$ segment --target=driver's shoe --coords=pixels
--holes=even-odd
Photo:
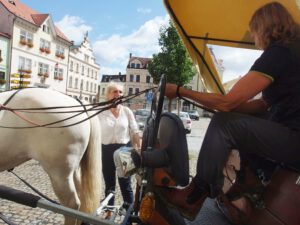
[[[209,192],[207,188],[200,186],[193,180],[188,186],[182,189],[177,188],[173,188],[163,187],[158,188],[159,195],[168,206],[175,208],[182,214],[182,216],[190,220],[194,220],[199,212],[205,199],[209,196]]]

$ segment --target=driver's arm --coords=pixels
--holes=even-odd
[[[182,88],[179,89],[179,94],[183,97],[191,99],[211,109],[222,111],[240,111],[248,114],[246,104],[249,104],[248,101],[258,94],[272,83],[272,80],[258,72],[254,71],[250,71],[236,83],[232,89],[225,95],[213,93],[206,93],[189,90]],[[171,84],[167,84],[166,89],[166,96],[170,98],[176,97],[176,93],[177,85]],[[254,107],[253,103],[250,103],[248,110],[250,110],[253,114]],[[262,110],[260,102],[260,107],[256,108]]]

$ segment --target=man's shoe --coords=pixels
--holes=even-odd
[[[182,216],[190,220],[194,220],[199,212],[205,199],[209,196],[209,192],[204,188],[197,186],[196,185],[194,181],[192,181],[188,186],[182,189],[174,188],[162,187],[158,188],[158,193],[159,195],[168,206],[175,208],[182,214]]]

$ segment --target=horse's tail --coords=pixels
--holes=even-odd
[[[81,179],[80,177],[81,183],[79,188],[79,197],[81,202],[80,211],[90,213],[94,212],[99,205],[100,199],[102,178],[101,173],[102,175],[101,151],[101,131],[99,121],[97,115],[90,120],[91,127],[89,143],[82,159],[80,163]]]

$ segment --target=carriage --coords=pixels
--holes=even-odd
[[[180,120],[172,114],[162,112],[164,97],[164,88],[166,80],[162,78],[153,98],[151,112],[146,124],[143,136],[142,149],[146,166],[136,171],[140,178],[136,190],[135,203],[128,209],[122,224],[177,225],[184,225],[188,223],[178,212],[163,201],[158,187],[185,186],[189,183],[189,172],[188,153],[185,134]],[[193,0],[189,1],[173,0],[164,0],[165,5],[182,38],[185,45],[189,52],[194,63],[201,72],[201,77],[209,91],[214,92],[224,93],[221,81],[208,50],[208,44],[212,44],[250,49],[255,48],[247,29],[249,19],[255,9],[271,0],[239,1],[217,1]],[[253,200],[253,210],[251,218],[247,223],[252,225],[268,224],[275,225],[283,224],[294,225],[299,224],[300,218],[299,212],[300,206],[300,186],[299,165],[283,165],[277,162],[271,162],[267,159],[263,159],[263,165],[271,164],[272,170],[262,191],[251,193],[247,196]],[[53,159],[52,163],[59,168],[64,168],[60,171],[56,170],[52,171],[53,165],[45,163],[44,168],[50,175],[56,194],[60,193],[62,188],[65,195],[65,184],[70,188],[69,196],[61,195],[61,202],[74,209],[78,209],[80,201],[79,197],[86,196],[86,192],[80,195],[77,191],[81,189],[79,184],[84,183],[80,177],[83,170],[77,171],[80,161],[86,153],[82,151],[99,142],[89,143],[99,127],[98,122],[89,123],[85,121],[78,130],[69,129],[61,117],[53,117],[45,122],[53,126],[54,121],[59,121],[70,131],[62,136],[58,128],[54,126],[50,133],[55,141],[51,146],[54,150],[57,144],[56,137],[61,137],[61,142],[65,143],[66,138],[71,141],[72,147],[68,144],[59,148],[68,150],[68,156],[74,156],[76,163],[66,167],[61,164],[57,165],[61,160]],[[11,160],[9,166],[1,167],[1,170],[10,168],[31,157],[43,161],[40,157],[51,157],[46,153],[49,146],[44,146],[45,154],[35,154],[31,151],[21,159],[14,155],[10,156],[16,161]],[[300,22],[300,0],[281,0],[280,2],[288,8],[296,20]],[[74,101],[62,98],[59,94],[50,105],[61,107],[74,105]],[[94,224],[115,224],[112,222],[92,219],[83,213],[79,219],[88,221]],[[31,206],[44,206],[49,204],[38,198],[34,202],[27,199],[25,203]],[[26,108],[49,107],[48,105],[39,101],[39,104],[25,105]],[[46,119],[33,116],[27,119],[38,123]],[[18,106],[32,98],[38,101],[33,96],[22,99],[14,105]],[[2,140],[6,139],[14,134],[7,132],[6,136],[1,133]],[[65,175],[67,183],[61,184],[61,173]],[[96,192],[87,200],[99,199]],[[67,217],[66,224],[74,224],[74,220]],[[91,118],[85,114],[80,114],[81,120]],[[10,193],[10,199],[15,199],[16,192]],[[42,128],[38,128],[38,135],[43,136]],[[43,99],[53,99],[48,97],[46,92]],[[73,212],[69,211],[68,216],[73,216]],[[0,113],[2,119],[4,107]],[[171,149],[167,153],[162,149]],[[86,129],[87,133],[78,132]],[[14,121],[14,117],[10,117],[10,121]],[[24,122],[16,126],[24,126]],[[1,165],[6,164],[0,159]],[[55,208],[52,204],[48,208]],[[92,212],[86,208],[85,212]],[[232,12],[229,17],[227,12]],[[72,111],[72,116],[77,113]],[[56,99],[62,99],[59,103]]]

